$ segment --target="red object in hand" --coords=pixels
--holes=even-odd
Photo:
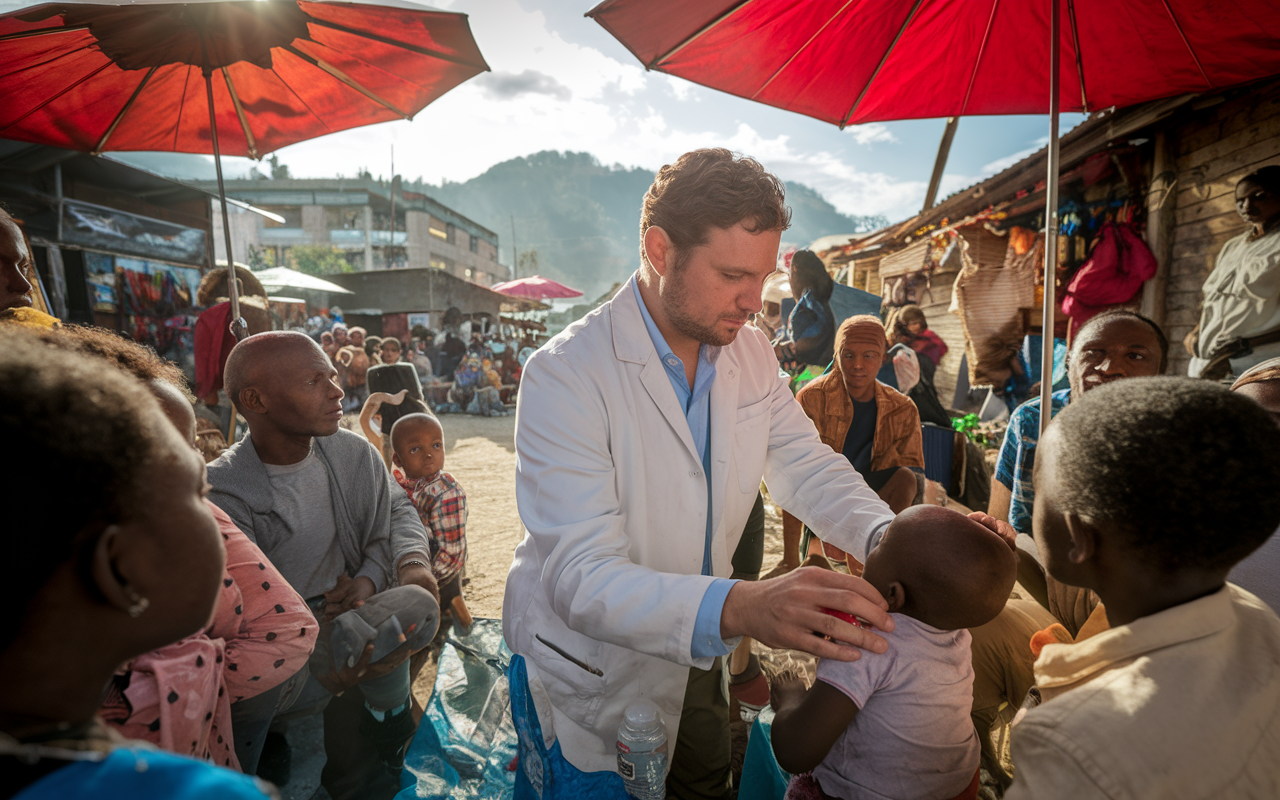
[[[871,630],[874,627],[869,624],[862,621],[850,614],[830,608],[821,608],[822,612],[860,628]]]

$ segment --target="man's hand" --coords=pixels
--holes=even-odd
[[[315,679],[332,694],[339,695],[364,681],[383,676],[400,666],[411,654],[408,643],[404,643],[375,663],[371,665],[370,661],[375,645],[371,641],[365,648],[358,662],[353,666],[343,665],[342,669],[335,672],[315,673]]]
[[[976,511],[969,514],[969,518],[987,527],[1001,537],[1016,554],[1017,551],[1016,539],[1017,534],[1010,524],[985,513]]]
[[[398,568],[398,585],[417,585],[430,593],[439,605],[440,597],[438,584],[430,568],[419,562],[419,557],[412,556],[405,559]]]
[[[825,607],[861,618],[882,631],[893,631],[894,624],[887,611],[887,603],[873,586],[861,578],[811,567],[801,567],[781,577],[765,581],[736,583],[727,595],[721,617],[721,637],[751,636],[769,647],[796,649],[819,657],[851,662],[860,658],[860,648],[882,654],[888,649],[885,640],[874,633],[824,613]]]
[[[324,610],[324,619],[328,621],[349,610],[361,607],[368,598],[375,594],[376,588],[371,579],[366,576],[362,576],[352,579],[345,573],[341,573],[334,588],[324,593],[326,602]]]

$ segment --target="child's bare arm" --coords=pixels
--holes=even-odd
[[[859,709],[848,696],[835,687],[820,680],[811,688],[805,691],[802,679],[786,680],[778,679],[771,689],[771,703],[776,714],[771,730],[771,740],[776,759],[782,768],[792,774],[810,772],[825,758],[839,737],[848,727]]]

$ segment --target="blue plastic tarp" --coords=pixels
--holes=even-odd
[[[501,620],[477,618],[467,635],[451,637],[442,649],[431,699],[407,753],[398,800],[473,800],[507,800],[513,797],[517,740],[512,720],[508,684],[505,673],[512,655],[503,642]]]

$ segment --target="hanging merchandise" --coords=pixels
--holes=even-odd
[[[1123,223],[1106,223],[1099,233],[1090,257],[1077,272],[1066,289],[1066,296],[1062,303],[1062,311],[1072,318],[1072,333],[1077,332],[1082,324],[1107,307],[1131,302],[1137,295],[1143,283],[1155,275],[1157,264],[1155,256],[1130,225]]]
[[[1003,387],[1012,373],[1012,361],[1016,355],[1025,333],[1021,309],[1031,307],[1035,290],[1034,281],[1036,262],[1043,252],[1043,238],[1038,238],[1034,247],[1012,264],[983,266],[974,262],[969,254],[970,243],[962,237],[962,257],[965,262],[954,283],[951,312],[959,314],[966,344],[970,385]]]

